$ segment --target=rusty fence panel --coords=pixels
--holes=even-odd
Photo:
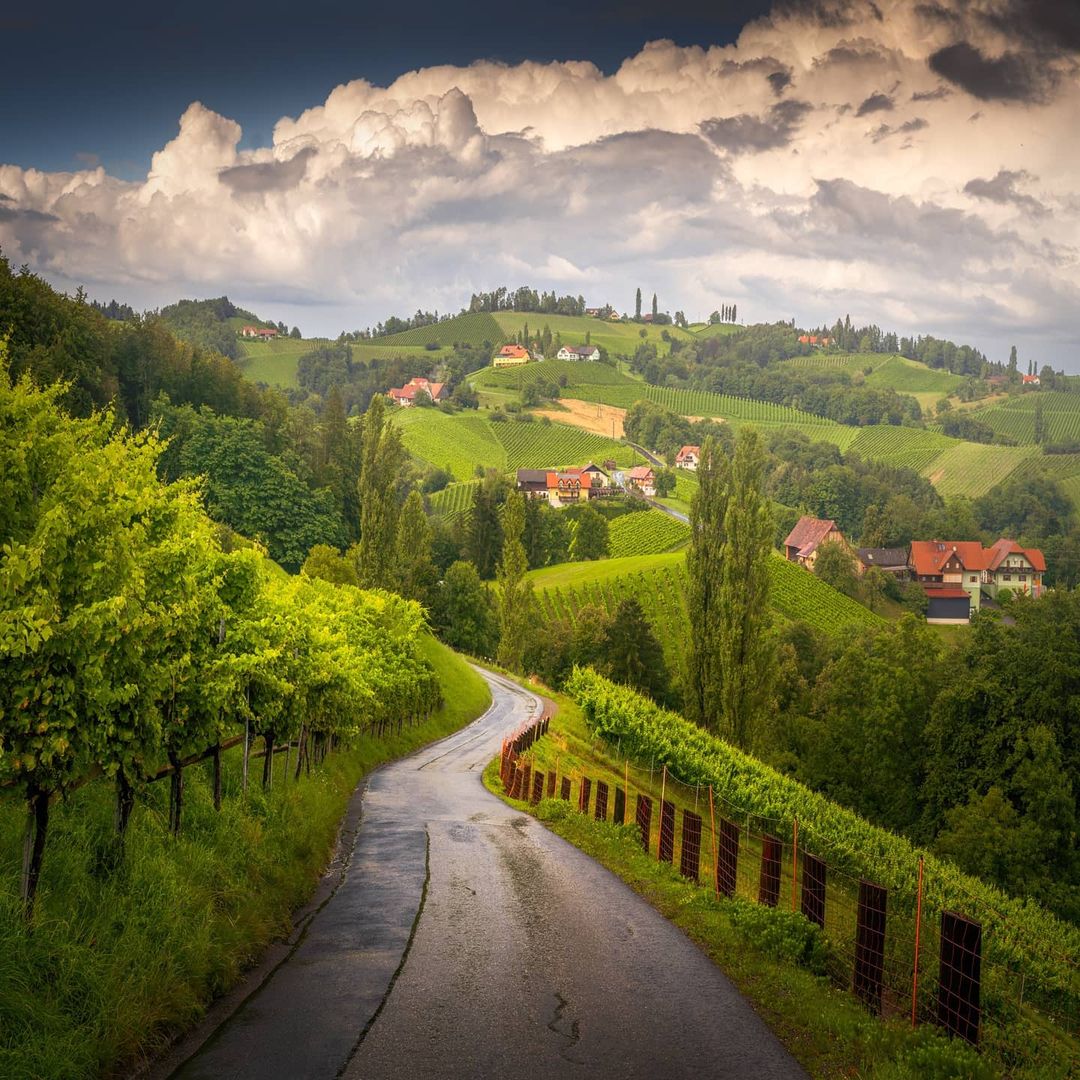
[[[652,810],[652,798],[639,792],[636,798],[636,823],[640,829],[643,848],[647,852],[649,851]]]
[[[825,926],[826,882],[826,865],[824,861],[804,851],[803,856],[802,890],[801,899],[801,912],[808,920],[822,928]]]
[[[579,803],[578,808],[580,813],[587,814],[589,809],[591,794],[591,788],[592,782],[590,778],[586,777],[582,777],[579,794]]]
[[[571,778],[564,776],[561,781],[560,798],[565,801],[569,801],[571,796]]]
[[[962,1038],[974,1046],[978,1044],[981,1016],[980,994],[982,929],[980,924],[955,913],[946,911],[941,914],[938,1022],[952,1035]]]
[[[595,810],[595,819],[601,821],[606,821],[609,789],[607,783],[603,781],[597,781],[596,789]]]
[[[660,861],[672,863],[674,854],[675,820],[675,804],[667,799],[661,801],[660,815],[658,857]]]
[[[625,824],[626,798],[625,791],[617,785],[614,790],[614,802],[613,819],[614,823],[620,825]]]
[[[716,871],[716,885],[717,891],[729,897],[734,897],[736,890],[740,832],[738,825],[721,817],[719,824],[719,841]]]
[[[782,853],[783,847],[782,840],[766,834],[761,837],[761,864],[758,899],[760,903],[773,907],[777,905],[779,897]]]
[[[883,992],[883,978],[887,917],[887,889],[864,880],[859,882],[853,985],[853,991],[875,1015],[881,1013]]]
[[[699,878],[702,825],[702,818],[697,814],[684,810],[683,815],[682,838],[680,857],[680,873],[685,877],[697,882]]]
[[[533,774],[533,781],[531,797],[531,805],[537,805],[543,796],[544,784],[544,773],[538,771]]]

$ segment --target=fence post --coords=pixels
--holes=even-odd
[[[793,819],[793,839],[792,862],[792,883],[791,906],[792,913],[797,910],[796,903],[797,884],[798,836],[798,820],[796,815]]]
[[[709,789],[710,819],[711,827],[712,849],[712,874],[715,894],[719,897],[718,855],[717,857],[715,810],[714,809],[713,787],[710,782]]]
[[[662,783],[660,803],[661,811],[661,824],[663,819],[663,811],[666,786],[666,764],[663,765]],[[662,858],[661,854],[662,834],[662,827],[658,832],[658,860]]]
[[[917,896],[917,904],[915,928],[911,1020],[912,1028],[916,1027],[917,998],[919,963],[919,956],[921,921],[924,863],[923,856],[919,857]]]

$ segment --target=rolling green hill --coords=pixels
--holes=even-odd
[[[670,671],[681,671],[689,630],[685,596],[687,580],[684,550],[663,554],[631,556],[597,561],[561,564],[529,573],[546,620],[565,618],[573,620],[582,607],[593,604],[613,612],[622,598],[637,598],[664,649]],[[817,579],[809,572],[776,555],[770,564],[772,609],[780,619],[801,620],[829,633],[836,633],[846,627],[882,624],[882,618]]]
[[[246,377],[252,381],[282,388],[297,387],[297,364],[299,357],[317,348],[331,343],[325,339],[303,339],[281,338],[268,341],[238,339],[240,357],[238,361]]]
[[[602,346],[614,355],[632,355],[644,340],[655,345],[660,356],[670,352],[669,343],[663,339],[663,332],[667,331],[669,337],[692,339],[693,335],[674,326],[661,327],[634,323],[612,322],[594,317],[578,316],[547,315],[536,312],[498,312],[492,316],[498,323],[505,338],[517,333],[527,324],[532,335],[547,326],[553,335],[559,334],[563,345],[583,345],[587,333],[592,344]]]
[[[437,467],[447,468],[459,482],[475,478],[477,466],[508,472],[516,469],[573,466],[612,459],[621,465],[629,465],[639,458],[636,452],[624,443],[600,436],[564,424],[514,420],[496,423],[477,413],[447,414],[435,408],[396,410],[392,415],[401,426],[406,447],[416,457]]]
[[[502,369],[486,367],[470,375],[470,381],[478,388],[488,387],[497,389],[518,390],[524,386],[540,382],[556,387],[560,386],[560,380],[565,379],[567,386],[588,386],[633,387],[639,390],[646,385],[606,364],[591,362],[545,360],[514,368]]]
[[[431,325],[415,328],[385,337],[374,339],[376,345],[410,346],[422,349],[430,343],[436,343],[442,347],[448,347],[460,343],[477,346],[487,343],[493,347],[499,345],[504,337],[504,331],[494,317],[488,313],[477,312],[463,314]]]
[[[914,396],[924,411],[931,408],[936,401],[953,393],[964,383],[963,377],[941,370],[931,368],[924,364],[895,354],[835,354],[818,352],[809,356],[793,358],[785,363],[795,368],[845,371],[855,377],[864,379],[866,385]]]
[[[1041,408],[1046,442],[1080,441],[1080,394],[1063,392],[1037,391],[1011,397],[1004,403],[973,411],[970,415],[975,419],[986,424],[998,433],[1012,438],[1023,445],[1035,443],[1035,412],[1037,407]]]
[[[688,525],[661,511],[651,510],[622,515],[611,522],[609,527],[610,553],[613,558],[664,553],[684,544],[689,540],[690,530]]]

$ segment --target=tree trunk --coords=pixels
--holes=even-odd
[[[290,738],[286,744],[286,751],[285,766],[283,776],[283,781],[287,783],[287,781],[290,769],[291,753],[292,744]]]
[[[215,811],[220,812],[222,804],[222,782],[221,749],[220,742],[215,747],[212,755],[213,767],[213,803]]]
[[[265,753],[263,771],[263,777],[262,782],[264,790],[269,790],[272,784],[273,754],[274,737],[272,732],[268,732],[264,736]]]
[[[25,917],[29,922],[32,918],[47,835],[49,816],[49,793],[35,788],[29,794],[26,838],[24,844],[24,861],[22,885],[22,896]]]
[[[135,799],[135,792],[123,769],[119,769],[116,778],[116,804],[114,818],[115,830],[121,840],[121,847],[127,830]]]
[[[248,785],[249,759],[250,751],[250,723],[248,719],[245,719],[243,750],[242,781],[242,792],[246,797]]]
[[[175,838],[180,834],[181,823],[183,792],[183,771],[176,753],[170,752],[168,756],[173,769],[170,779],[170,830]]]
[[[294,781],[298,781],[301,775],[307,744],[307,735],[305,725],[302,724],[298,738],[297,751],[297,762],[294,777]]]

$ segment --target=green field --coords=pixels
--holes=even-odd
[[[945,451],[963,444],[959,441],[940,434],[915,428],[886,425],[862,427],[847,449],[848,453],[854,453],[865,459],[882,461],[895,466],[920,471],[927,467]]]
[[[624,443],[558,423],[510,421],[496,423],[477,413],[448,414],[436,409],[394,410],[394,420],[401,425],[405,446],[414,456],[435,466],[448,469],[457,480],[466,481],[475,478],[477,466],[506,472],[524,468],[564,467],[613,460],[622,465],[629,465],[639,458],[636,452]]]
[[[716,324],[692,324],[689,329],[698,338],[703,338],[734,335],[746,328],[738,324],[726,323]]]
[[[449,484],[446,488],[431,495],[429,501],[432,514],[450,521],[464,513],[471,508],[478,482],[474,480],[454,483]]]
[[[866,385],[882,389],[889,389],[916,397],[924,411],[931,408],[936,401],[953,393],[964,383],[964,378],[943,370],[933,369],[922,363],[894,354],[834,354],[817,352],[808,356],[794,358],[786,362],[794,368],[841,371],[864,378]]]
[[[448,347],[458,343],[479,346],[487,343],[494,347],[502,342],[504,334],[499,324],[491,314],[478,312],[464,314],[430,325],[416,328],[373,340],[376,345],[414,346],[422,349],[430,343],[437,343],[442,347]]]
[[[652,510],[621,515],[611,522],[609,529],[610,553],[613,558],[664,553],[687,542],[690,534],[689,526],[661,511]]]
[[[502,369],[487,367],[472,374],[469,379],[475,386],[509,390],[518,390],[527,385],[542,382],[552,386],[558,386],[563,378],[568,386],[625,386],[639,388],[644,387],[643,383],[624,374],[609,365],[587,361],[545,360],[514,368]]]
[[[285,388],[297,387],[297,362],[301,356],[315,349],[332,343],[325,339],[300,339],[282,338],[269,341],[239,339],[240,358],[238,363],[247,378],[254,382]]]
[[[595,604],[612,613],[623,598],[637,598],[663,647],[668,668],[675,673],[682,669],[689,629],[685,595],[687,580],[684,550],[663,554],[632,556],[589,562],[563,564],[529,572],[546,620],[573,618],[582,607]],[[831,634],[847,626],[881,625],[882,619],[865,607],[823,583],[807,571],[777,555],[770,562],[771,606],[778,617],[789,620],[801,620]]]
[[[943,496],[958,495],[977,498],[1005,479],[1026,460],[1039,454],[1038,447],[1010,447],[962,442],[956,442],[953,446],[944,451],[921,470],[922,475],[928,478]]]
[[[990,426],[996,433],[1013,438],[1020,444],[1035,443],[1035,410],[1037,404],[1041,405],[1046,442],[1059,442],[1080,440],[1080,394],[1048,391],[1037,391],[1014,396],[1004,403],[973,411],[971,415],[975,419]]]

